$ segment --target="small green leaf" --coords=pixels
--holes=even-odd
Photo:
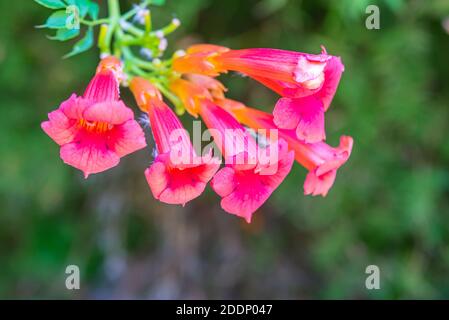
[[[75,44],[72,51],[64,56],[63,59],[68,58],[83,52],[86,51],[91,48],[94,42],[94,36],[93,29],[91,26],[87,31],[85,36]]]
[[[78,36],[80,32],[80,30],[78,29],[72,28],[74,29],[61,28],[63,29],[58,29],[55,36],[49,36],[48,38],[52,40],[65,41],[72,39]]]
[[[68,15],[65,10],[59,10],[50,15],[45,24],[36,27],[40,28],[44,28],[57,29],[63,28],[66,26]]]
[[[94,21],[98,19],[99,11],[99,5],[97,3],[93,2],[92,2],[89,4],[88,13]]]
[[[52,9],[61,9],[66,7],[66,6],[63,1],[59,0],[33,0],[37,3],[45,7]]]

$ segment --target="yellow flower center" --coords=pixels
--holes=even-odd
[[[80,119],[78,123],[79,123],[79,126],[85,129],[90,132],[103,133],[112,129],[113,125],[110,124],[106,122],[94,121],[89,121],[82,119]]]

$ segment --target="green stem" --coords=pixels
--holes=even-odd
[[[148,33],[151,29],[151,22],[147,21],[146,32],[131,25],[124,30],[120,24],[120,19],[126,20],[136,13],[138,9],[136,8],[121,16],[119,4],[119,0],[108,0],[109,19],[106,19],[109,24],[103,41],[105,49],[102,49],[102,53],[110,53],[112,45],[112,40],[114,36],[114,55],[119,58],[122,54],[125,61],[125,65],[129,76],[135,75],[143,77],[151,81],[174,106],[178,114],[182,114],[184,109],[179,98],[168,89],[168,78],[173,75],[169,67],[171,63],[171,59],[164,61],[159,65],[155,65],[151,62],[145,61],[135,56],[129,46],[138,45],[142,45],[145,36],[152,37],[153,33]],[[177,28],[179,24],[173,22],[161,30],[165,34],[171,33]],[[100,24],[105,22],[104,19],[93,22],[86,21],[90,23]],[[125,31],[138,37],[137,38],[125,33]],[[151,1],[144,1],[145,5]]]
[[[111,54],[111,46],[112,38],[119,24],[120,15],[120,11],[119,4],[118,0],[108,0],[108,8],[110,17],[109,22],[109,27],[106,34],[105,38],[105,42],[107,45],[108,51],[106,52],[101,52],[104,53]]]
[[[131,50],[127,47],[126,46],[121,48],[125,59],[126,61],[131,63],[132,67],[131,70],[140,76],[144,76],[145,77],[149,76],[149,74],[142,70],[141,69],[141,68],[146,70],[152,73],[156,73],[157,69],[151,62],[149,62],[142,60],[137,57],[135,57]]]
[[[103,18],[105,19],[100,19],[93,21],[86,20],[82,19],[80,19],[80,23],[84,24],[88,26],[96,26],[102,24],[109,23],[110,20],[107,18]]]
[[[108,0],[108,7],[111,18],[113,20],[117,23],[120,17],[120,10],[119,1],[117,0]]]
[[[136,7],[127,12],[128,13],[123,14],[122,19],[128,20],[130,18],[138,12],[139,8],[137,5]],[[143,8],[151,3],[151,0],[145,0],[141,5]]]
[[[142,68],[153,71],[157,70],[157,68],[150,62],[145,61],[140,59],[136,57],[133,57],[132,60],[136,65]]]
[[[144,31],[138,28],[131,24],[129,24],[125,30],[125,31],[138,37],[142,37],[144,35]]]
[[[168,25],[159,30],[160,32],[161,30],[164,35],[167,35],[173,32],[180,26],[179,21],[178,19],[173,19]]]
[[[151,32],[152,28],[152,18],[150,10],[147,17],[146,15],[145,24],[145,31],[147,34]]]
[[[123,46],[134,46],[143,44],[141,39],[134,38],[130,36],[124,35],[123,36],[120,41],[120,45]]]
[[[146,78],[148,77],[148,74],[140,69],[140,68],[135,65],[132,65],[131,67],[131,71],[138,76]]]

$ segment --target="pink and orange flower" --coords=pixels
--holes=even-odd
[[[335,148],[330,146],[324,142],[307,143],[298,139],[294,131],[291,130],[279,129],[278,133],[280,138],[284,139],[288,144],[289,149],[295,152],[295,160],[309,171],[304,182],[304,195],[319,195],[326,196],[335,181],[337,169],[343,165],[348,159],[352,151],[353,141],[352,137],[348,136],[341,136],[339,146]],[[240,122],[255,130],[264,129],[275,129],[276,127],[272,115],[256,109],[248,107],[239,102],[229,99],[224,99],[220,100],[216,100],[216,103],[231,113]]]
[[[275,162],[262,162],[264,150],[258,147],[253,137],[227,112],[208,100],[202,100],[200,114],[209,129],[216,129],[212,132],[215,141],[225,140],[219,144],[222,148],[226,166],[215,175],[211,183],[213,189],[222,198],[221,205],[224,210],[232,214],[242,217],[249,223],[252,219],[252,215],[269,197],[289,173],[292,166],[294,154],[287,150],[287,144],[282,140],[276,141],[272,147],[278,149],[269,151],[277,153]],[[229,137],[225,130],[232,130],[233,137]],[[233,139],[235,144],[229,143],[229,139]]]
[[[58,109],[48,114],[49,120],[41,124],[42,129],[61,147],[60,156],[65,163],[83,171],[86,179],[90,174],[101,172],[116,166],[122,157],[145,147],[146,143],[142,129],[134,119],[133,111],[120,100],[119,91],[119,82],[122,76],[121,64],[119,60],[113,57],[109,57],[102,60],[98,66],[96,74],[90,82],[82,97],[73,94],[70,98],[62,103]]]
[[[178,79],[172,86],[172,90],[181,97],[187,99],[184,104],[192,106],[190,112],[195,115],[199,114],[208,128],[225,160],[225,166],[214,177],[211,182],[212,189],[222,198],[221,207],[227,212],[242,217],[249,223],[254,212],[263,205],[263,204],[281,183],[291,170],[295,154],[287,149],[287,143],[283,140],[272,141],[270,145],[265,148],[261,148],[256,141],[238,121],[228,112],[209,99],[207,91],[200,95],[194,95],[201,90],[193,83]]]
[[[185,205],[189,201],[201,195],[210,179],[214,176],[220,165],[219,160],[208,155],[201,157],[197,155],[190,141],[190,137],[175,114],[163,101],[160,93],[153,85],[143,78],[133,78],[130,84],[131,89],[141,110],[148,114],[157,151],[157,155],[153,163],[145,172],[146,178],[154,197],[164,203]]]
[[[344,68],[339,57],[328,55],[325,49],[318,55],[276,49],[260,48],[237,50],[232,50],[225,47],[206,45],[194,45],[187,50],[187,54],[176,59],[173,64],[174,70],[183,73],[196,73],[211,76],[215,76],[226,71],[236,71],[244,74],[258,81],[282,96],[273,110],[274,122],[280,129],[295,129],[298,139],[311,143],[325,140],[324,113],[329,107],[339,83]]]

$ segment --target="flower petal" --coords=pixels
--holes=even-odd
[[[323,143],[316,144],[311,146],[311,151],[322,157],[323,163],[320,164],[315,168],[309,172],[304,183],[304,192],[307,196],[309,194],[326,196],[329,190],[332,186],[336,177],[337,169],[347,161],[351,153],[353,145],[353,139],[349,136],[342,136],[340,139],[340,145],[336,148],[331,147]]]
[[[88,121],[93,121],[104,122],[115,125],[123,123],[134,118],[133,111],[129,108],[121,101],[104,101],[106,102],[95,103],[86,108],[83,113],[83,118]]]
[[[324,75],[325,79],[323,84],[321,88],[316,95],[323,102],[324,110],[328,109],[334,96],[341,78],[342,72],[344,71],[344,67],[339,57],[332,57],[331,61],[328,61],[324,70]]]
[[[325,139],[324,120],[324,111],[322,102],[313,96],[307,96],[309,97],[297,98],[283,98],[279,99],[273,111],[273,121],[280,129],[296,129],[296,134],[299,139],[309,143],[313,143],[321,141]]]
[[[231,167],[224,167],[216,173],[214,177],[211,182],[211,185],[214,190],[219,196],[223,197],[227,196],[234,190],[237,183],[236,182],[234,174],[234,169]]]
[[[76,121],[68,119],[60,110],[53,111],[48,114],[49,121],[46,121],[41,124],[41,128],[58,144],[61,145],[72,142],[77,132]]]
[[[209,157],[201,159],[207,161],[198,161],[199,165],[179,168],[177,167],[172,167],[169,154],[159,154],[154,163],[145,172],[146,178],[154,197],[162,202],[170,204],[179,204],[184,205],[189,201],[199,196],[204,190],[208,182],[219,168],[219,163],[215,161],[211,161]]]
[[[122,124],[114,126],[109,136],[108,146],[117,153],[117,155],[121,157],[143,148],[146,146],[145,136],[143,131],[139,124],[134,120],[129,120]]]
[[[335,180],[336,176],[336,169],[327,172],[323,175],[317,176],[315,171],[311,171],[307,174],[306,179],[304,183],[304,195],[310,195],[310,194],[314,196],[319,195],[326,196],[329,190],[332,186]]]
[[[340,136],[340,145],[336,148],[326,148],[333,151],[327,151],[328,155],[322,158],[325,159],[324,163],[319,165],[316,170],[317,175],[321,175],[325,173],[334,169],[337,169],[343,165],[349,158],[352,151],[353,143],[353,138],[349,136]],[[319,152],[318,148],[314,149]]]
[[[115,101],[119,100],[120,95],[119,86],[119,82],[118,78],[120,72],[115,71],[104,66],[100,63],[98,72],[92,79],[88,85],[83,96],[85,99],[95,101],[93,102],[110,101]]]
[[[239,176],[235,170],[229,177],[229,181],[225,180],[221,183],[230,183],[233,181],[237,181],[234,191],[221,199],[221,207],[227,212],[243,218],[249,223],[251,223],[252,215],[269,197],[273,190],[270,186],[264,184],[262,180],[258,179],[256,175],[250,174],[246,174],[243,176]]]
[[[61,110],[65,115],[67,117],[70,119],[82,119],[84,110],[90,105],[89,101],[83,98],[79,97],[76,96],[76,94],[72,94],[68,99],[61,103],[59,110]]]
[[[296,83],[291,83],[269,78],[253,76],[249,76],[252,78],[277,93],[281,96],[284,97],[297,98],[311,95],[320,90],[320,88],[314,89],[307,88],[300,84]]]
[[[316,84],[316,87],[320,87],[322,83],[320,82],[324,81],[324,77],[321,79],[320,75],[322,74],[324,69],[326,66],[326,61],[321,61],[316,59],[310,58],[314,55],[301,55],[298,59],[297,64],[293,73],[296,82],[301,83],[306,83],[310,81],[319,79]]]
[[[252,218],[252,214],[267,200],[272,193],[280,184],[288,174],[291,169],[294,158],[294,153],[285,151],[284,147],[280,147],[279,154],[279,158],[277,170],[270,172],[273,174],[267,174],[268,171],[262,172],[253,169],[247,170],[239,170],[233,166],[225,167],[218,172],[211,181],[211,185],[215,192],[222,197],[221,206],[226,212],[242,217],[250,224]]]
[[[298,126],[300,119],[300,114],[298,108],[296,104],[292,103],[292,99],[288,98],[280,98],[277,102],[274,108],[273,113],[273,120],[276,126],[283,129],[294,129]]]
[[[89,174],[102,172],[117,165],[120,159],[118,155],[107,147],[108,146],[99,139],[89,139],[88,135],[83,134],[81,138],[75,142],[69,143],[62,146],[60,152],[61,157],[65,163],[83,171],[86,179]]]

